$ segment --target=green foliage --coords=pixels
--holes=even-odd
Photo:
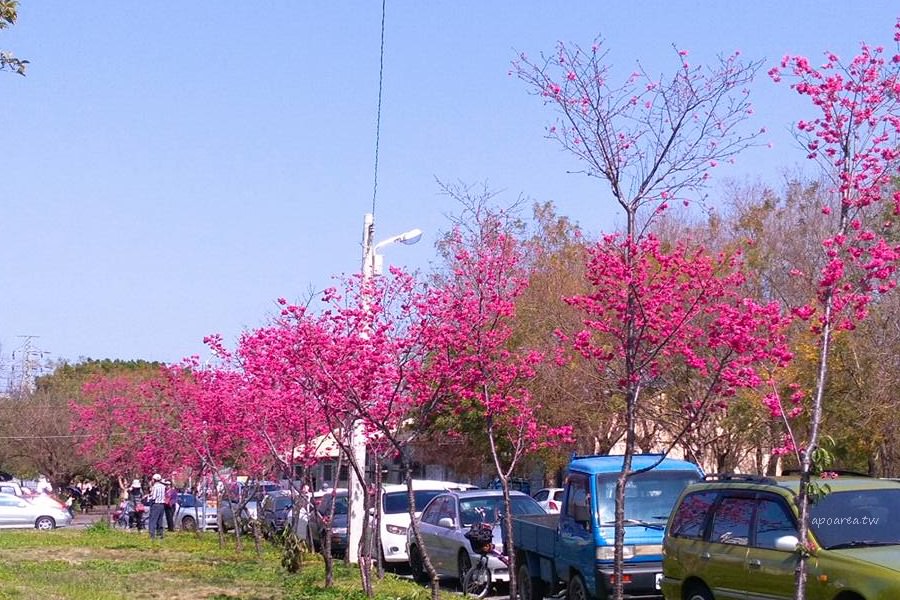
[[[299,539],[289,521],[282,531],[277,534],[277,540],[280,544],[281,548],[281,565],[288,573],[296,573],[300,571],[306,551],[305,544]]]
[[[17,16],[18,0],[0,0],[0,30],[4,29],[12,25],[16,22]],[[0,51],[0,71],[8,69],[24,76],[27,65],[30,61],[16,58],[12,53],[6,51]]]

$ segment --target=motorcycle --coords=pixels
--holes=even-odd
[[[149,511],[146,505],[141,501],[136,501],[129,499],[121,502],[118,508],[113,512],[112,517],[113,525],[120,528],[142,530],[147,527],[149,519]]]

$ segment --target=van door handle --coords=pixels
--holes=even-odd
[[[704,560],[710,560],[711,558],[711,554],[708,552],[703,552],[700,556],[701,559]]]
[[[754,559],[749,561],[749,568],[752,569],[760,569],[761,567],[761,561],[757,559]]]

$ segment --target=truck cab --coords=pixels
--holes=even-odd
[[[540,598],[565,586],[570,598],[607,598],[612,593],[615,540],[615,488],[624,461],[621,455],[574,457],[568,466],[563,500],[559,515],[545,515],[538,519],[518,518],[514,521],[513,538],[519,561],[518,582],[525,598]],[[702,471],[692,463],[657,455],[642,454],[632,457],[632,471],[640,471],[628,479],[625,492],[624,584],[626,597],[661,598],[661,547],[666,522],[674,504],[684,487],[701,479]]]

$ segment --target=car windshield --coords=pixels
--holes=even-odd
[[[275,510],[284,510],[290,508],[293,504],[293,499],[289,496],[283,496],[275,499]]]
[[[387,493],[383,495],[383,512],[386,514],[391,514],[408,513],[408,496],[406,491]],[[430,500],[441,493],[441,490],[414,490],[415,512],[421,512]]]
[[[811,507],[810,516],[810,526],[820,544],[826,548],[887,545],[900,545],[900,520],[891,517],[893,512],[900,503],[900,488],[896,489],[874,489],[832,492],[826,494]]]
[[[322,501],[318,508],[320,513],[327,516],[331,510],[331,505],[333,501],[335,506],[334,511],[334,515],[346,515],[348,512],[348,505],[349,503],[347,495],[341,495],[337,496],[326,496]]]
[[[461,524],[464,528],[479,522],[496,523],[503,511],[503,496],[492,496],[472,497],[459,500]],[[526,496],[511,496],[511,511],[513,515],[545,514],[544,510],[533,498]]]
[[[699,480],[699,476],[694,471],[662,471],[652,470],[635,475],[627,480],[625,492],[625,525],[650,523],[658,525],[664,524],[681,492],[686,486]],[[604,473],[597,476],[598,497],[596,506],[598,522],[606,526],[614,523],[616,482],[619,473]]]

